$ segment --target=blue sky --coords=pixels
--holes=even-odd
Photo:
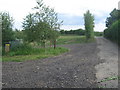
[[[102,31],[106,28],[105,25],[105,21],[109,14],[114,8],[118,8],[118,4],[119,0],[43,0],[46,5],[50,6],[50,7],[55,9],[55,10],[58,14],[58,19],[64,21],[62,27],[61,25],[61,29],[69,30],[73,29],[77,29],[81,28],[84,29],[84,21],[83,17],[84,13],[88,10],[94,15],[95,19],[95,26],[94,30],[97,31]],[[9,12],[11,16],[13,16],[15,22],[14,23],[14,28],[21,29],[22,29],[22,23],[23,19],[29,12],[33,12],[31,8],[34,8],[32,7],[36,6],[36,0],[0,0],[0,11],[7,11]]]

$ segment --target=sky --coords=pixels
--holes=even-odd
[[[55,9],[55,10],[58,14],[58,19],[62,21],[63,21],[63,26],[62,24],[61,29],[69,30],[74,29],[72,30],[81,28],[84,29],[84,14],[88,9],[94,15],[95,19],[95,26],[94,30],[97,31],[102,31],[106,28],[105,25],[106,18],[109,17],[109,13],[115,8],[119,9],[118,8],[118,4],[119,0],[43,0],[44,3],[48,6]],[[9,12],[9,13],[14,19],[14,28],[21,29],[22,29],[22,26],[23,18],[31,12],[33,12],[32,8],[36,6],[37,5],[36,0],[0,0],[0,11],[5,11]]]

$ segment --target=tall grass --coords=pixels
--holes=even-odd
[[[46,49],[42,48],[35,48],[29,45],[25,44],[24,45],[20,45],[14,48],[11,48],[10,52],[6,53],[4,53],[2,61],[15,61],[19,62],[27,60],[32,60],[41,59],[53,56],[58,55],[60,54],[68,51],[68,49],[61,47],[57,47],[56,49],[52,48],[44,48]]]

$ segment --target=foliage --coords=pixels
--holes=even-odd
[[[120,10],[118,10],[115,8],[110,14],[110,18],[109,16],[106,20],[106,27],[110,27],[114,22],[120,19]]]
[[[9,14],[8,12],[0,12],[0,17],[2,17],[2,42],[3,46],[5,43],[15,39],[14,36],[14,32],[12,30],[13,23],[13,19]]]
[[[120,32],[119,27],[120,29],[120,10],[114,9],[110,14],[110,18],[109,16],[106,20],[106,27],[107,27],[104,31],[104,37],[105,37],[113,41],[118,43],[120,46],[120,37],[119,36]]]
[[[94,16],[90,13],[89,9],[84,15],[85,28],[86,32],[86,38],[87,40],[90,39],[94,38],[94,30],[93,32],[94,24]]]

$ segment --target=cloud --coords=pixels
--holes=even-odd
[[[118,4],[119,0],[42,0],[44,1],[46,5],[48,5],[53,8],[54,8],[57,13],[62,15],[59,15],[59,19],[64,21],[64,27],[67,27],[69,29],[73,28],[77,28],[79,26],[84,25],[83,15],[88,9],[95,17],[95,23],[97,27],[96,28],[97,30],[101,30],[104,26],[105,24],[105,20],[108,16],[111,11],[115,8],[118,8]],[[23,19],[29,12],[33,12],[31,8],[35,7],[36,5],[36,0],[1,0],[0,3],[0,11],[7,11],[11,14],[10,15],[14,17],[15,21],[15,26],[13,27],[19,28],[23,28],[21,27]],[[100,29],[97,28],[99,27]]]

